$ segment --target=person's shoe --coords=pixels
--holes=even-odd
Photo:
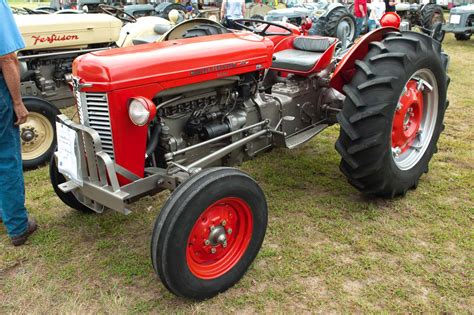
[[[38,226],[33,218],[29,218],[28,221],[28,226],[26,232],[19,236],[11,238],[11,241],[14,246],[19,246],[24,244],[30,235],[34,233],[37,229]]]

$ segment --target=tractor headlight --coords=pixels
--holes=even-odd
[[[129,102],[128,111],[130,119],[135,125],[139,126],[143,126],[149,122],[154,118],[156,112],[156,108],[153,102],[143,97],[132,98]]]

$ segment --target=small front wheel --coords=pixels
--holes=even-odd
[[[267,206],[264,193],[255,181],[246,174],[233,168],[211,168],[191,177],[174,191],[163,207],[156,221],[152,238],[151,255],[154,268],[167,288],[176,295],[196,299],[206,299],[226,290],[240,280],[256,256],[262,244],[265,235],[267,223]]]

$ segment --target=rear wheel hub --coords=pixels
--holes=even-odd
[[[399,98],[397,106],[393,117],[391,138],[392,142],[392,152],[394,161],[398,168],[402,170],[408,170],[415,166],[423,156],[432,138],[436,124],[438,105],[438,89],[436,79],[431,71],[427,69],[421,69],[413,74],[406,84]]]
[[[392,147],[395,148],[399,147],[401,152],[399,153],[403,153],[408,150],[413,143],[420,129],[421,119],[423,111],[423,94],[421,90],[423,88],[418,88],[418,82],[414,80],[410,80],[407,84],[401,97],[394,116],[392,128]]]

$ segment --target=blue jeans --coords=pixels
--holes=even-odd
[[[368,22],[368,30],[371,31],[372,31],[378,28],[375,20],[369,19]]]
[[[14,125],[16,118],[14,113],[12,100],[8,89],[2,75],[0,73],[0,215],[10,237],[16,237],[26,232],[28,225],[28,214],[25,205],[25,197],[24,182],[22,168],[21,145],[20,140],[19,127]]]
[[[356,23],[356,38],[360,35],[362,30],[363,24],[365,20],[365,18],[364,17],[360,18],[359,17],[355,17]]]

